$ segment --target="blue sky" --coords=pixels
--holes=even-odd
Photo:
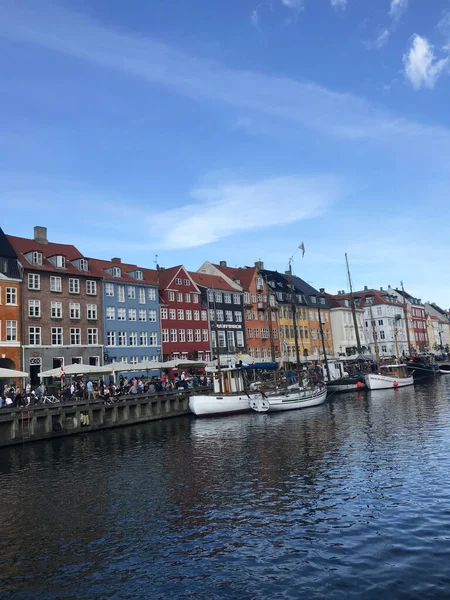
[[[297,253],[293,269],[312,284],[332,292],[346,288],[344,253],[349,253],[355,287],[398,285],[402,278],[408,292],[450,307],[450,284],[446,273],[450,258],[449,236],[450,210],[450,0],[392,0],[156,0],[125,3],[121,0],[20,0],[3,0],[0,6],[0,63],[2,75],[0,188],[2,200],[1,225],[6,232],[30,237],[33,225],[46,225],[52,241],[73,242],[86,256],[115,257],[152,267],[157,253],[162,266],[182,263],[195,270],[207,259],[241,266],[262,259],[267,267],[283,271],[301,240],[307,248],[303,261]]]

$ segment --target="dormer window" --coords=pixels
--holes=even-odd
[[[65,268],[65,257],[61,255],[57,255],[55,258],[55,266],[59,268]]]
[[[135,272],[135,279],[138,280],[143,280],[143,272],[139,270],[138,270],[136,271]]]
[[[312,304],[316,304],[317,303],[317,299],[316,296],[310,296],[310,299]]]
[[[42,265],[42,253],[36,251],[32,253],[32,263],[36,265]]]
[[[112,270],[112,275],[115,277],[121,277],[121,268],[119,267],[113,267]]]
[[[81,271],[88,271],[88,262],[86,259],[82,258],[79,262],[79,267]]]

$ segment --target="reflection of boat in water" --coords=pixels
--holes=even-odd
[[[434,357],[430,355],[419,355],[411,361],[407,363],[407,368],[409,373],[413,376],[415,381],[421,380],[436,376],[439,372],[439,365],[434,362]]]
[[[439,365],[439,372],[442,374],[450,374],[450,364],[441,364],[443,365]]]
[[[257,412],[269,412],[293,410],[315,406],[322,404],[326,401],[327,393],[326,385],[320,384],[312,388],[299,388],[292,387],[291,389],[274,392],[250,400],[250,407]]]
[[[371,390],[395,388],[403,387],[413,385],[414,379],[412,375],[408,375],[405,364],[401,365],[383,365],[379,367],[379,372],[365,375],[366,386]]]

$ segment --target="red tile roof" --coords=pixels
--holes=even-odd
[[[207,274],[198,272],[189,272],[190,275],[197,285],[204,287],[208,289],[213,289],[229,291],[236,293],[240,292],[236,288],[230,285],[223,277],[216,275]]]
[[[239,280],[243,288],[248,291],[251,283],[256,272],[256,267],[223,267],[214,263],[215,267],[227,276],[234,281]]]
[[[88,258],[89,263],[92,262],[95,267],[101,272],[101,276],[105,278],[110,278],[118,281],[122,281],[137,284],[142,283],[144,284],[157,285],[157,270],[146,269],[134,264],[104,260],[92,258]],[[117,267],[121,268],[121,277],[114,277],[105,270],[113,267]],[[143,280],[137,280],[127,273],[138,270],[139,270],[143,272]]]
[[[352,294],[355,299],[360,298],[360,302],[356,303],[356,308],[364,308],[366,305],[366,297],[369,296],[374,298],[371,305],[375,305],[386,304],[400,307],[404,306],[400,302],[392,300],[388,300],[386,297],[388,292],[371,289],[362,291],[356,291]],[[335,295],[332,297],[338,300],[338,301],[342,299],[351,299],[351,294],[345,294],[341,295]]]

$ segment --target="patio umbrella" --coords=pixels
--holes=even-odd
[[[0,379],[11,378],[27,378],[29,377],[29,373],[22,371],[4,368],[0,368]]]

